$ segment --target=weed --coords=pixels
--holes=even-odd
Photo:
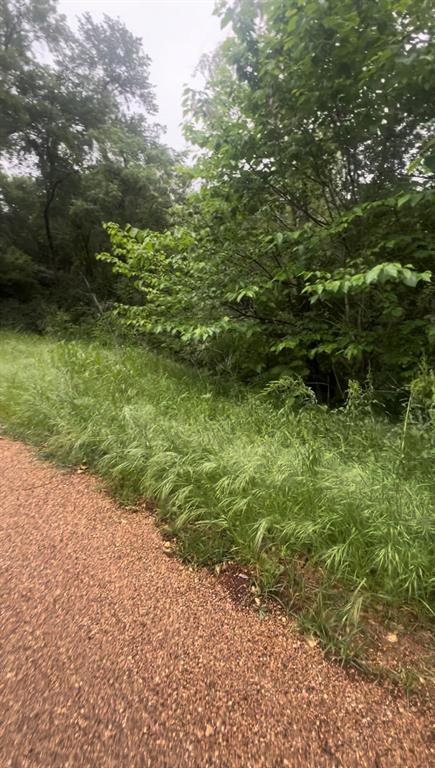
[[[320,632],[347,647],[361,620],[362,606],[367,598],[388,606],[407,606],[430,614],[435,580],[434,525],[433,432],[428,429],[410,432],[410,412],[408,408],[406,428],[355,404],[360,393],[353,392],[352,406],[332,412],[310,401],[307,408],[286,408],[248,390],[226,393],[203,375],[137,347],[81,341],[58,342],[6,333],[0,337],[0,419],[11,433],[45,448],[44,453],[63,463],[83,463],[104,477],[123,499],[153,498],[159,506],[158,514],[178,540],[182,555],[200,563],[217,563],[230,560],[249,567],[266,593],[287,593],[289,603],[304,611],[310,603],[309,622]]]

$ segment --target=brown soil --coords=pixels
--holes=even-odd
[[[189,570],[167,552],[152,517],[117,506],[86,473],[68,473],[38,461],[26,447],[8,440],[0,440],[0,555],[2,598],[0,620],[2,671],[0,682],[0,768],[141,768],[146,766],[243,768],[295,766],[319,768],[326,766],[393,768],[432,765],[428,713],[393,691],[329,663],[320,651],[273,614],[261,620],[250,608],[233,600],[226,587],[203,570]],[[232,583],[236,589],[245,589],[243,577]]]

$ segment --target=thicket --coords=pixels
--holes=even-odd
[[[134,328],[157,337],[164,346],[216,371],[266,383],[284,376],[302,377],[324,403],[343,403],[349,379],[363,382],[369,377],[381,400],[394,409],[422,361],[433,364],[435,342],[433,268],[435,260],[435,97],[435,9],[433,0],[290,0],[240,0],[218,4],[224,24],[230,24],[232,33],[216,53],[202,63],[207,82],[201,92],[186,91],[187,135],[198,149],[197,161],[191,172],[195,191],[172,212],[172,226],[162,232],[110,223],[106,226],[113,248],[99,255],[119,275],[131,281],[142,296],[142,305],[117,308],[118,315]]]
[[[176,538],[182,555],[199,563],[213,564],[230,560],[247,567],[262,592],[276,597],[343,655],[355,651],[354,641],[380,605],[384,616],[406,606],[408,616],[432,616],[435,562],[433,513],[435,498],[433,474],[435,411],[435,379],[426,370],[414,384],[402,422],[394,424],[374,414],[370,391],[363,391],[355,381],[348,389],[345,406],[334,411],[316,403],[312,392],[300,382],[284,381],[257,396],[244,387],[218,387],[205,375],[136,346],[71,341],[55,343],[47,339],[4,334],[0,336],[0,420],[9,432],[43,447],[44,454],[67,464],[84,464],[107,479],[115,491],[131,502],[142,496],[158,501],[158,514]]]

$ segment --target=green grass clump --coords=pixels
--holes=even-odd
[[[364,601],[374,600],[395,606],[411,605],[429,613],[435,580],[433,452],[428,432],[399,424],[351,408],[331,412],[313,403],[296,412],[282,401],[280,406],[263,396],[243,390],[225,394],[205,376],[139,348],[75,341],[59,342],[5,333],[0,336],[0,420],[9,432],[43,447],[46,454],[64,463],[84,463],[108,480],[122,498],[153,497],[158,503],[161,515],[178,535],[182,551],[202,564],[233,560],[252,567],[263,590],[279,590],[289,605],[310,611],[337,629],[357,623]]]

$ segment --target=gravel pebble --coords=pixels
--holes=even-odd
[[[397,694],[328,662],[319,650],[273,616],[262,620],[251,610],[238,606],[207,571],[192,571],[167,554],[152,517],[118,507],[91,476],[62,471],[38,460],[26,446],[4,439],[0,441],[0,541],[1,597],[0,768],[182,768],[321,767],[426,768],[433,764],[428,719]]]

